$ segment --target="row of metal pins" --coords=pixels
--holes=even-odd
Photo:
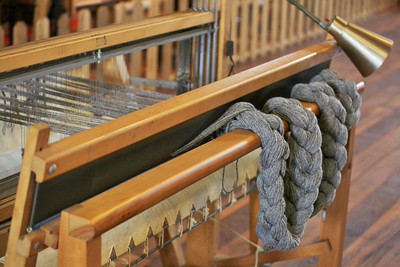
[[[215,207],[215,212],[211,213],[208,207],[209,202],[205,203],[204,208],[197,211],[194,207],[192,207],[192,211],[186,221],[186,226],[179,212],[174,223],[177,229],[176,235],[165,241],[165,231],[168,231],[169,226],[165,221],[161,232],[157,236],[158,238],[156,247],[151,250],[149,242],[154,235],[150,227],[148,231],[146,239],[142,244],[142,255],[138,255],[133,258],[134,249],[138,248],[131,236],[126,253],[127,254],[126,259],[127,264],[124,266],[133,266],[145,259],[149,257],[155,252],[162,248],[174,240],[180,237],[194,228],[205,222],[228,207],[232,205],[239,200],[247,196],[247,195],[251,189],[247,180],[245,182],[239,189],[240,195],[236,196],[235,190],[233,190],[227,194],[221,193],[218,198],[214,203]],[[108,265],[109,267],[114,266],[118,258],[117,254],[114,247],[112,247],[109,258]],[[197,222],[194,216],[197,212],[201,213],[203,218]],[[227,196],[227,203],[223,205],[223,196]]]

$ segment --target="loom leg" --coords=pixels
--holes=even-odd
[[[260,208],[259,196],[259,192],[256,190],[250,194],[249,199],[249,210],[250,216],[249,237],[250,241],[257,244],[258,242],[258,238],[256,233],[257,219],[258,212]],[[257,248],[253,245],[251,244],[249,245],[250,253],[253,253],[252,254],[256,253]]]
[[[322,222],[321,231],[321,240],[328,240],[330,244],[331,248],[329,253],[319,258],[318,267],[328,267],[341,266],[343,251],[343,247],[345,232],[347,215],[349,195],[352,161],[355,132],[355,127],[349,131],[349,140],[347,145],[348,157],[348,161],[343,170],[342,171],[342,178],[341,183],[336,193],[335,201],[326,209],[326,219]]]
[[[163,267],[177,267],[184,266],[185,264],[183,252],[178,240],[174,240],[169,244],[164,247],[160,251],[160,255],[163,265]],[[169,240],[171,237],[170,231],[169,233],[168,229],[165,233],[165,240]]]
[[[209,220],[195,229],[188,233],[187,241],[186,262],[186,267],[203,266],[213,266],[213,259],[216,254],[218,249],[219,229],[219,224],[213,220]],[[218,214],[215,218],[215,220],[220,220]]]
[[[74,237],[70,235],[70,230],[73,225],[79,224],[79,221],[69,214],[68,209],[62,212],[61,216],[60,225],[59,250],[58,257],[58,267],[72,267],[77,266],[86,267],[97,266],[101,266],[101,236],[93,239],[89,238],[83,239],[78,237]],[[91,232],[88,235],[92,236]],[[73,207],[69,209],[73,209]]]

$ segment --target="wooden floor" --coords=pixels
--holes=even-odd
[[[383,267],[400,266],[400,61],[400,8],[400,4],[392,9],[384,11],[365,21],[360,21],[356,24],[395,40],[395,45],[390,56],[382,68],[368,78],[362,77],[344,54],[334,59],[332,68],[339,73],[342,78],[353,80],[357,82],[364,81],[367,87],[363,95],[362,118],[357,127],[356,139],[347,227],[344,247],[343,266],[366,267]],[[248,253],[249,245],[242,237],[248,237],[248,200],[242,200],[222,213],[220,244],[220,253],[235,256]],[[308,224],[302,243],[306,244],[318,240],[320,215],[316,215]],[[281,262],[272,265],[278,267],[292,266],[317,266],[317,258],[298,261]],[[142,262],[141,266],[162,266],[161,262],[157,254]],[[262,63],[272,58],[267,58],[236,67],[236,72]],[[185,236],[179,240],[184,248]],[[291,51],[284,51],[280,54],[286,54]],[[320,40],[311,40],[315,43]],[[295,50],[300,47],[290,49]]]

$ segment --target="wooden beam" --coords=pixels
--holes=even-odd
[[[15,202],[15,195],[13,195],[11,196],[0,200],[0,222],[7,220],[12,217],[12,214]]]
[[[284,260],[300,259],[318,256],[325,255],[331,250],[330,245],[328,241],[321,241],[321,242],[313,244],[301,246],[293,250],[289,251],[278,251],[266,252],[258,254],[258,264],[268,263],[272,263]],[[221,266],[219,267],[228,266],[230,267],[235,266],[254,266],[256,259],[256,255],[254,254],[247,255],[225,259],[221,256],[217,256],[213,266]]]
[[[184,11],[168,15],[155,17],[133,22],[122,23],[117,25],[112,25],[79,33],[72,34],[29,43],[21,46],[6,48],[0,51],[0,73],[62,58],[109,47],[139,40],[194,27],[214,22],[214,14],[207,12]]]
[[[197,181],[250,152],[261,145],[260,140],[256,134],[242,130],[235,131],[216,139],[152,169],[105,192],[82,203],[70,212],[75,218],[79,218],[80,224],[70,228],[70,235],[74,237],[89,240],[99,236],[106,231],[116,226],[126,220],[147,209],[172,195],[184,189]]]
[[[21,169],[20,177],[17,190],[16,197],[10,234],[8,242],[6,267],[21,266],[29,266],[36,262],[36,256],[30,257],[23,256],[16,251],[20,244],[20,239],[26,232],[28,225],[33,202],[33,197],[35,188],[34,175],[31,171],[32,163],[31,159],[35,153],[45,148],[48,144],[50,129],[47,125],[40,123],[30,127],[25,151]]]

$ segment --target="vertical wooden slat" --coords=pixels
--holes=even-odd
[[[234,55],[233,57],[234,61],[238,61],[239,59],[240,52],[239,47],[238,28],[239,14],[240,0],[231,0],[231,20],[230,20],[228,25],[229,25],[227,30],[229,35],[229,39],[233,41],[234,43]]]
[[[272,0],[272,11],[271,30],[271,52],[274,53],[276,52],[279,46],[279,20],[280,22],[279,15],[280,5],[279,5],[281,1],[279,0]]]
[[[350,1],[350,5],[351,3],[353,7],[353,12],[349,12],[346,14],[347,20],[353,21],[359,19],[361,17],[362,11],[362,0],[356,0],[354,1]]]
[[[281,50],[285,49],[287,47],[288,41],[287,42],[288,34],[288,4],[290,4],[286,1],[281,1],[280,16],[280,31],[279,44],[278,48]]]
[[[242,0],[241,3],[241,9],[240,30],[240,34],[239,55],[239,60],[241,63],[245,62],[248,58],[248,48],[249,28],[249,0]]]
[[[328,19],[333,19],[334,15],[334,0],[327,0],[327,4],[326,17]]]
[[[162,46],[162,57],[160,61],[161,67],[161,79],[164,80],[169,80],[173,77],[170,76],[173,75],[172,56],[173,58],[173,47],[171,43]],[[167,14],[172,13],[175,7],[174,6],[174,1],[170,0],[164,0],[164,13]]]
[[[305,24],[306,26],[306,20],[305,15],[301,12],[302,13],[298,13],[297,27],[297,31],[298,41],[301,42],[306,38],[306,29]],[[299,0],[299,3],[303,5],[305,5],[305,0]]]
[[[87,9],[80,9],[78,13],[78,30],[79,32],[91,29],[92,27],[91,12]],[[67,70],[68,75],[84,78],[88,79],[89,77],[90,79],[90,66],[88,65],[84,65],[84,66],[76,68],[69,70]]]
[[[297,21],[296,20],[298,11],[294,5],[289,5],[288,8],[288,19],[289,17],[288,26],[288,38],[287,38],[289,47],[290,46],[296,44],[298,40],[296,34],[296,28],[295,26]]]
[[[255,60],[259,54],[259,34],[258,30],[259,24],[259,1],[257,0],[252,0],[252,4],[251,2],[252,7],[251,18],[250,16],[251,22],[251,37],[250,50],[250,54],[251,60]]]
[[[130,75],[134,77],[142,77],[143,58],[143,54],[142,50],[134,53],[133,52],[130,56]],[[141,0],[134,0],[132,1],[133,7],[133,12],[132,19],[135,20],[139,20],[143,18],[144,16],[144,11],[143,6],[141,2]]]
[[[228,26],[231,21],[231,5],[230,1],[226,0],[219,0],[219,7],[215,8],[221,11],[218,13],[220,14],[219,19],[219,31],[217,49],[217,72],[216,79],[219,80],[227,77],[228,73],[228,59],[226,55],[226,44],[229,39],[229,30]]]
[[[110,12],[108,6],[104,6],[104,5],[97,8],[96,17],[96,27],[101,27],[106,26],[110,24]]]
[[[19,45],[28,42],[28,28],[25,22],[21,21],[19,21],[14,25],[13,30],[13,39],[12,44],[15,45]]]
[[[34,24],[34,28],[35,28],[34,32],[35,36],[34,35],[34,40],[40,40],[45,39],[50,37],[50,20],[46,17],[41,17],[43,18],[39,18]]]
[[[326,15],[327,5],[327,1],[318,1],[318,16],[323,22],[327,22],[325,21]],[[325,33],[324,32],[319,25],[315,24],[316,28],[317,28],[316,32],[316,36],[320,36]]]
[[[118,2],[114,7],[114,21],[115,23],[119,23],[123,21],[124,21],[125,13],[125,3],[123,2]]]
[[[70,33],[70,29],[69,24],[70,26],[70,21],[69,17],[67,13],[63,13],[59,18],[57,24],[57,28],[58,26],[57,32],[59,36],[68,34]]]
[[[5,33],[3,28],[0,24],[0,49],[5,47]]]
[[[153,79],[157,79],[158,73],[158,67],[159,57],[158,55],[159,47],[153,47],[146,50],[146,78]],[[160,14],[160,0],[152,0],[150,3],[148,13],[150,18],[158,15]]]
[[[180,11],[184,11],[189,9],[189,1],[184,0],[182,1],[178,1],[178,8],[176,8]]]
[[[261,25],[261,29],[260,45],[261,53],[264,57],[267,54],[270,47],[269,44],[269,39],[268,37],[270,33],[270,23],[269,25],[270,17],[270,0],[263,0],[262,10]]]
[[[92,29],[91,16],[90,10],[86,9],[80,9],[78,13],[78,31],[82,31]]]
[[[96,80],[104,80],[111,83],[127,85],[130,81],[129,78],[130,78],[128,70],[126,64],[124,56],[121,55],[114,58],[102,61],[97,67],[96,72]],[[114,23],[121,23],[125,21],[129,21],[127,14],[129,14],[129,6],[125,7],[128,3],[119,3],[114,9]],[[97,21],[98,27],[109,25],[111,17],[109,8],[107,6],[103,6],[97,10]]]
[[[33,17],[33,25],[39,19],[47,16],[50,6],[50,0],[36,0],[34,4],[35,4],[35,7]]]
[[[307,37],[309,38],[313,38],[315,35],[316,24],[310,19],[307,18]],[[308,4],[307,4],[310,9],[312,13],[316,14],[317,10],[317,1],[313,0],[308,0]]]

